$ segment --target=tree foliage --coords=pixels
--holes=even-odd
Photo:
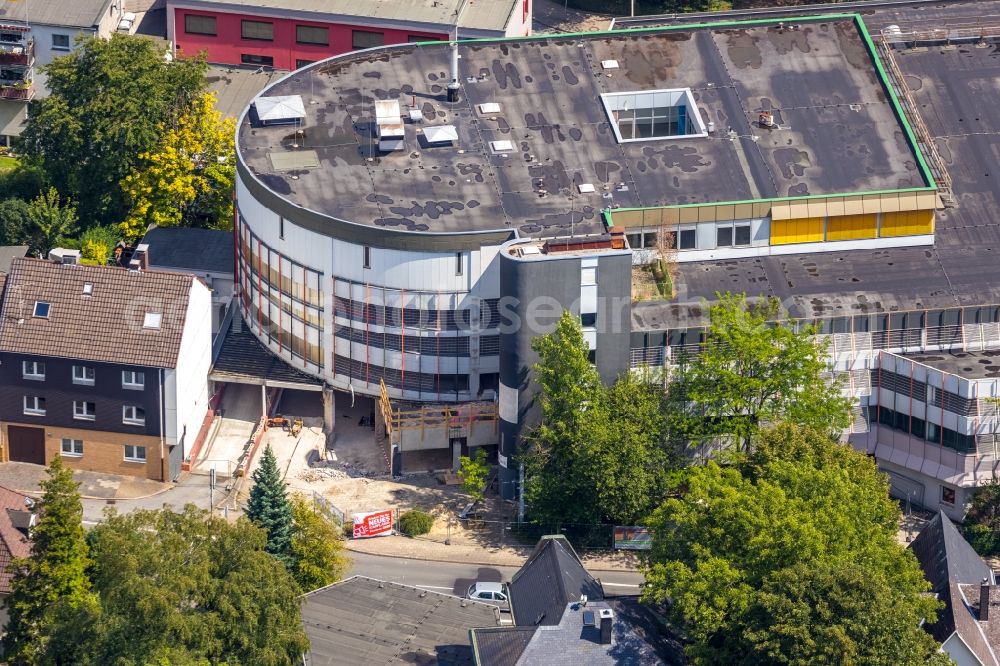
[[[17,245],[28,244],[27,201],[16,198],[11,198],[0,201],[0,245]]]
[[[490,470],[485,449],[479,446],[473,456],[461,456],[458,476],[463,484],[463,490],[476,502],[481,501],[485,495],[485,486]]]
[[[231,194],[235,179],[235,120],[223,117],[215,108],[215,95],[205,92],[188,108],[181,113],[175,124],[164,128],[163,137],[155,150],[140,153],[139,162],[121,182],[131,209],[122,224],[122,232],[129,237],[139,237],[150,223],[159,226],[175,226],[181,224],[231,228],[233,207]]]
[[[244,519],[232,524],[189,505],[181,512],[140,510],[127,515],[109,514],[90,534],[92,565],[89,571],[96,597],[92,603],[80,605],[74,612],[65,612],[54,631],[44,663],[90,666],[117,664],[124,666],[152,664],[257,664],[275,666],[298,663],[308,644],[300,622],[298,587],[284,566],[265,551],[266,534]]]
[[[293,517],[292,506],[288,498],[285,485],[277,466],[277,462],[270,444],[265,447],[258,467],[252,475],[254,484],[251,489],[245,516],[253,523],[266,531],[267,537],[266,550],[286,564],[291,564],[290,552],[293,528]]]
[[[711,307],[705,342],[699,354],[681,361],[670,385],[670,430],[675,439],[700,444],[719,438],[733,440],[743,450],[748,450],[755,435],[763,425],[786,421],[838,434],[850,421],[850,401],[841,396],[839,382],[828,378],[823,346],[814,339],[816,328],[808,326],[795,331],[791,322],[785,321],[778,301],[773,298],[750,304],[744,295],[719,294],[719,302]]]
[[[80,237],[81,263],[105,266],[115,247],[122,238],[119,228],[115,224],[88,228]]]
[[[25,230],[30,243],[31,251],[44,254],[61,243],[63,239],[70,237],[76,233],[78,220],[76,207],[71,203],[63,203],[55,188],[51,187],[27,204],[25,211]]]
[[[16,146],[30,166],[39,167],[58,191],[78,202],[80,217],[90,223],[118,223],[124,219],[129,209],[119,183],[146,160],[140,156],[155,152],[162,144],[164,128],[173,127],[180,116],[199,98],[204,86],[205,62],[197,57],[166,62],[161,45],[146,38],[115,34],[108,40],[94,37],[80,41],[72,53],[56,59],[43,67],[50,95],[31,101],[27,124]]]
[[[670,498],[656,511],[651,522],[654,540],[645,568],[647,599],[670,603],[673,614],[691,640],[689,652],[695,664],[836,663],[919,664],[932,655],[937,645],[920,626],[920,619],[932,620],[939,603],[924,593],[929,589],[914,556],[895,541],[899,508],[889,499],[887,482],[870,459],[833,440],[824,432],[786,424],[760,433],[754,453],[726,469],[713,462],[688,468],[677,488],[679,496]],[[886,621],[889,610],[898,617]]]
[[[542,421],[532,439],[532,449],[523,456],[526,466],[526,495],[532,517],[543,522],[555,523],[640,522],[663,499],[668,475],[682,462],[664,443],[665,424],[662,390],[626,373],[610,387],[605,387],[588,359],[588,348],[577,320],[568,312],[563,314],[552,334],[536,338],[533,345],[540,358],[534,370],[541,389]]]
[[[55,622],[57,601],[65,609],[74,609],[88,599],[89,582],[85,572],[88,562],[88,550],[81,522],[83,511],[79,493],[71,470],[63,466],[58,455],[47,468],[48,478],[40,484],[44,494],[36,504],[37,522],[31,533],[32,541],[31,556],[13,563],[12,591],[5,601],[9,619],[3,639],[4,654],[11,664],[28,664],[41,663],[40,657],[45,651],[51,629]]]
[[[307,592],[330,584],[344,577],[349,565],[349,561],[345,554],[343,533],[339,526],[323,514],[315,509],[307,499],[301,495],[296,494],[291,497],[293,520],[294,524],[290,547],[290,558],[292,562],[292,574],[303,592]]]
[[[995,480],[976,489],[971,497],[963,528],[963,533],[969,542],[981,556],[987,557],[1000,554],[1000,482]]]

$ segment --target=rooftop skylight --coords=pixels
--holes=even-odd
[[[601,94],[601,99],[618,141],[625,142],[704,137],[708,134],[690,89],[685,88],[648,91],[622,92]]]

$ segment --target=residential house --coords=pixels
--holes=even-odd
[[[75,0],[68,2],[57,0],[0,0],[0,144],[9,145],[11,139],[21,134],[27,111],[27,102],[37,94],[44,94],[45,85],[44,78],[35,68],[50,63],[54,58],[71,52],[79,38],[90,36],[109,37],[115,32],[124,13],[124,0]]]
[[[509,595],[515,626],[475,628],[469,632],[476,666],[530,666],[536,664],[563,666],[614,664],[647,665],[674,663],[686,663],[679,645],[673,641],[653,609],[639,602],[636,596],[613,596],[605,594],[602,584],[588,572],[566,538],[558,535],[542,537],[529,558],[508,584]]]
[[[1,635],[8,619],[8,614],[2,603],[11,591],[13,573],[10,567],[15,558],[25,558],[29,556],[31,548],[30,537],[30,530],[35,524],[34,500],[7,488],[0,486],[0,633]]]
[[[289,0],[280,4],[263,0],[167,0],[167,37],[178,54],[195,55],[203,51],[211,63],[292,70],[325,58],[354,50],[399,43],[447,40],[454,32],[456,21],[460,38],[514,37],[531,34],[532,0],[490,0],[486,2],[472,2],[468,0],[400,0],[358,3],[352,0]]]
[[[212,292],[194,275],[148,270],[140,251],[131,268],[78,265],[72,253],[63,252],[61,261],[24,258],[15,260],[3,287],[0,309],[0,460],[46,464],[58,455],[72,468],[144,477],[163,481],[175,479],[202,425],[209,399],[208,378],[211,350]]]
[[[926,578],[931,584],[933,593],[945,604],[936,621],[925,626],[955,663],[961,666],[1000,666],[1000,590],[991,567],[978,555],[943,511],[939,511],[912,542],[910,548],[918,560]]]
[[[354,576],[304,595],[301,613],[303,625],[310,642],[310,650],[302,659],[303,666],[354,666],[360,664],[438,664],[442,666],[464,666],[473,664],[468,632],[470,626],[498,626],[500,619],[499,609],[492,605],[423,589],[359,576]]]

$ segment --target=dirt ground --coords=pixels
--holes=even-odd
[[[533,4],[533,29],[534,33],[551,32],[590,32],[607,30],[612,19],[611,15],[594,14],[566,7],[563,2],[559,2],[552,0],[535,0]]]

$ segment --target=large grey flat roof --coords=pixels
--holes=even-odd
[[[980,379],[1000,377],[1000,350],[988,350],[975,352],[937,352],[921,354],[902,354],[901,356],[942,371],[968,379]]]
[[[834,317],[908,310],[947,308],[1000,303],[1000,174],[995,157],[1000,153],[1000,88],[982,83],[1000,79],[1000,61],[995,43],[984,49],[972,45],[895,50],[895,58],[912,91],[912,96],[950,174],[956,206],[937,211],[934,246],[821,253],[680,264],[678,268],[678,298],[670,303],[643,303],[633,307],[633,327],[638,330],[658,330],[702,323],[701,299],[713,300],[717,290],[778,297],[793,317]],[[941,22],[948,9],[925,6],[909,9],[895,5],[891,14],[865,18],[879,25],[921,20],[930,26]],[[950,5],[958,11],[1000,15],[1000,2]]]
[[[600,228],[600,211],[610,205],[636,207],[830,193],[844,193],[927,186],[854,21],[845,19],[786,26],[756,25],[464,43],[461,48],[462,101],[451,106],[444,100],[450,62],[448,45],[402,46],[344,56],[298,71],[265,91],[267,95],[301,95],[307,106],[298,141],[293,126],[254,128],[246,121],[239,129],[239,156],[266,186],[292,203],[337,219],[400,230],[455,233],[511,228],[528,237],[594,232]],[[601,93],[691,87],[705,122],[714,122],[716,132],[708,137],[618,144],[599,100]],[[406,115],[412,104],[424,113],[424,125],[452,124],[460,137],[454,146],[428,148],[420,144],[417,124],[406,123],[406,150],[381,155],[372,149],[373,102],[398,98]],[[317,152],[321,168],[275,173],[268,153],[295,149]],[[755,125],[759,110],[774,109],[782,129],[764,130]],[[489,141],[513,141],[516,150],[505,155],[492,154]],[[477,104],[499,102],[500,112],[480,114]],[[594,194],[579,194],[577,184],[595,184]],[[604,71],[600,61],[615,59],[621,68]]]

